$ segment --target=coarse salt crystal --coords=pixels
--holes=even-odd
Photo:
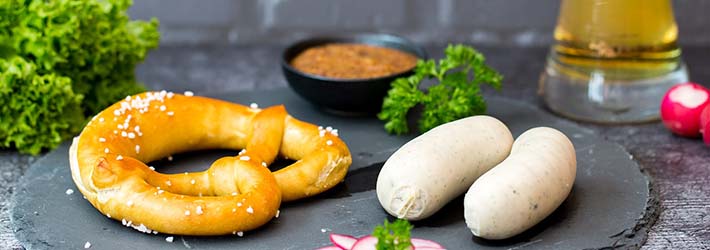
[[[238,195],[238,193],[236,192],[232,192],[231,195],[234,196]]]
[[[117,127],[118,129],[122,129],[125,127],[121,124],[118,124]]]
[[[99,142],[103,142],[101,143],[106,142],[106,139],[102,137],[100,137],[99,140],[98,138]]]
[[[166,110],[166,106],[165,105],[161,105],[159,108],[160,111],[165,111]]]
[[[153,166],[149,166],[149,169],[155,171],[155,168]]]
[[[242,205],[242,203],[241,202],[237,202],[237,207],[241,207]]]
[[[328,140],[327,139],[326,144],[330,146],[331,145],[334,143],[330,140]]]
[[[193,186],[196,182],[193,178],[190,182]]]
[[[168,92],[166,96],[170,99],[174,96],[174,93],[172,92]]]
[[[120,111],[117,109],[118,110],[114,110],[113,114],[116,116],[120,116]]]
[[[124,219],[126,218],[122,219],[122,225],[125,225],[123,226],[127,225],[127,221]]]
[[[245,161],[249,161],[250,159],[250,157],[248,156],[243,156],[239,158],[240,160]]]
[[[130,201],[130,200],[125,204],[128,204],[126,205],[130,207],[133,206],[133,201]]]
[[[325,233],[327,230],[323,228],[320,230],[322,233]]]
[[[197,206],[196,209],[196,214],[200,215],[203,214],[203,211],[201,206]]]
[[[266,162],[262,162],[262,166],[265,167],[267,167],[267,163]]]
[[[279,218],[280,214],[280,210],[277,210],[275,216],[275,218]]]
[[[134,132],[135,131],[139,133],[140,133],[140,126],[136,125],[134,128]]]
[[[191,91],[185,91],[184,94],[186,96],[192,96],[195,94]]]
[[[116,160],[120,160],[119,161],[123,159],[124,158],[120,155],[119,154],[116,158]]]
[[[254,213],[254,210],[250,205],[246,210],[247,213],[252,214]]]
[[[167,186],[171,186],[171,181],[169,180],[167,180],[166,183]]]
[[[185,216],[189,216],[190,215],[190,211],[188,210],[187,210],[184,212]]]
[[[107,153],[109,153],[109,149],[107,148],[105,148],[104,152]]]
[[[322,137],[324,137],[326,132],[327,131],[321,130],[319,132],[319,136]]]
[[[174,237],[170,236],[168,237],[167,238],[166,236],[165,241],[168,242],[172,243],[174,239]]]
[[[134,139],[136,135],[135,134],[134,132],[130,132],[127,134],[129,139]]]
[[[122,137],[127,137],[128,135],[126,131],[122,131],[121,134]]]
[[[164,193],[164,190],[159,190],[158,189],[157,194],[161,194]]]
[[[173,160],[173,156],[168,156],[167,159],[168,161],[172,161]]]
[[[139,154],[140,150],[140,145],[136,145],[135,148],[136,153]]]
[[[325,130],[329,132],[333,130],[334,129],[330,126],[328,126],[328,128],[327,126]]]
[[[70,195],[74,193],[74,190],[72,189],[68,189],[65,191],[66,195]]]
[[[258,104],[254,103],[251,103],[250,106],[250,108],[255,109],[259,108],[258,107]]]
[[[168,112],[167,113],[168,116],[173,116],[174,114],[174,112],[172,111],[170,111]]]
[[[102,117],[100,117],[99,120],[99,122],[104,122],[105,119]]]
[[[237,234],[239,237],[243,237],[243,235],[244,235],[242,231],[238,231],[240,232],[237,232]]]
[[[87,249],[91,247],[91,243],[87,241],[84,246],[85,249]]]

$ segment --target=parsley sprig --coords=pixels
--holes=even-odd
[[[372,235],[378,239],[376,247],[377,250],[405,250],[410,249],[411,244],[410,237],[410,232],[413,227],[408,221],[399,219],[394,222],[390,223],[386,220],[384,221],[384,225],[380,225],[374,228]]]
[[[407,116],[409,110],[421,103],[423,107],[423,112],[418,124],[420,131],[425,132],[441,124],[465,117],[486,113],[486,104],[480,93],[480,84],[487,84],[498,90],[501,88],[502,75],[485,64],[485,57],[471,46],[460,45],[449,45],[445,50],[445,58],[439,60],[438,64],[433,60],[420,60],[414,70],[414,74],[408,77],[399,78],[392,82],[392,86],[384,100],[382,110],[378,115],[379,119],[385,121],[385,128],[389,133],[400,134],[408,133]],[[439,83],[430,87],[426,93],[420,89],[420,83],[425,79],[434,79]]]

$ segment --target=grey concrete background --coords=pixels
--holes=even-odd
[[[158,18],[161,23],[161,44],[273,44],[282,45],[315,34],[339,34],[357,32],[382,32],[400,34],[420,43],[468,42],[481,45],[530,46],[543,46],[552,42],[552,31],[556,22],[560,0],[289,0],[205,0],[201,1],[187,0],[135,0],[129,12],[132,18],[141,19]],[[673,0],[680,35],[679,41],[681,45],[710,45],[710,0]]]

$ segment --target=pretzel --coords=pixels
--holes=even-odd
[[[189,235],[217,235],[242,232],[254,229],[264,224],[277,215],[281,201],[291,201],[321,193],[342,181],[351,162],[349,149],[337,136],[337,131],[327,130],[291,117],[281,105],[260,109],[208,98],[193,96],[188,92],[182,95],[161,91],[130,96],[96,115],[73,141],[69,151],[72,177],[79,190],[94,207],[105,215],[146,233],[163,233]],[[242,150],[239,155],[218,159],[206,171],[180,174],[161,174],[145,164],[180,152],[217,148]],[[297,161],[291,165],[273,173],[266,167],[280,155]]]

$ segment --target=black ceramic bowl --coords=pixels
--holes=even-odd
[[[282,69],[286,79],[293,90],[308,101],[331,112],[339,114],[370,114],[378,112],[381,108],[382,102],[394,79],[410,75],[413,73],[412,69],[401,73],[376,78],[354,79],[339,79],[305,73],[294,68],[289,64],[293,58],[306,49],[315,46],[331,43],[358,43],[391,48],[406,52],[422,59],[426,58],[425,51],[411,42],[401,37],[383,34],[376,34],[372,35],[361,35],[330,37],[321,37],[300,41],[289,47],[284,51],[281,62]]]

